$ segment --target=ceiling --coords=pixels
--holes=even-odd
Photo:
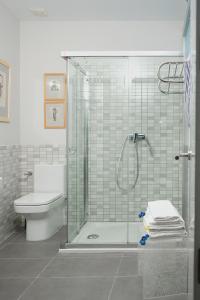
[[[0,0],[4,5],[10,9],[15,16],[22,20],[74,20],[78,21],[103,20],[117,20],[121,21],[136,20],[182,20],[184,17],[186,5],[186,0]],[[48,17],[35,17],[30,11],[30,9],[37,9],[39,8],[44,8],[48,13]]]

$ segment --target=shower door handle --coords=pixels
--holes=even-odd
[[[185,153],[180,153],[179,155],[175,156],[175,160],[179,160],[179,158],[184,157],[182,158],[187,158],[189,160],[193,159],[191,158],[194,157],[194,153],[191,151],[189,151]]]

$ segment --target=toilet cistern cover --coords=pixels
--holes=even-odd
[[[63,196],[63,194],[55,193],[30,193],[14,201],[14,204],[17,206],[34,206],[45,205],[49,204],[53,202],[59,198]]]

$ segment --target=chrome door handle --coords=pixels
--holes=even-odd
[[[192,158],[193,156],[194,158],[194,153],[191,151],[189,151],[185,153],[180,153],[179,155],[175,156],[175,160],[179,160],[180,157],[187,158],[189,159],[187,160],[191,160]]]

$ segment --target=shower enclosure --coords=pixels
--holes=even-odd
[[[62,53],[67,62],[68,91],[67,136],[67,229],[66,243],[60,251],[75,252],[109,251],[114,252],[126,251],[137,254],[137,272],[142,279],[143,295],[141,299],[163,299],[184,300],[193,299],[194,217],[194,169],[195,95],[195,89],[191,90],[191,77],[195,78],[195,58],[185,50],[183,55],[174,52],[114,53]],[[144,232],[144,227],[140,217],[146,209],[148,201],[169,199],[182,215],[186,224],[187,238],[149,240],[144,248],[139,242]],[[186,27],[185,35],[187,36],[190,29]],[[189,40],[185,38],[186,45]],[[187,50],[191,48],[187,45]]]
[[[137,246],[144,229],[139,214],[146,209],[148,201],[170,199],[182,215],[182,162],[173,158],[183,150],[184,107],[183,94],[183,84],[179,83],[165,86],[167,93],[161,92],[158,77],[159,66],[167,62],[171,62],[170,73],[173,77],[176,65],[183,67],[181,54],[171,52],[147,53],[101,55],[67,56],[68,85],[67,144],[68,153],[67,198],[67,245],[88,245],[92,244]],[[163,69],[163,76],[169,76],[169,69]],[[176,71],[182,77],[181,69]]]

